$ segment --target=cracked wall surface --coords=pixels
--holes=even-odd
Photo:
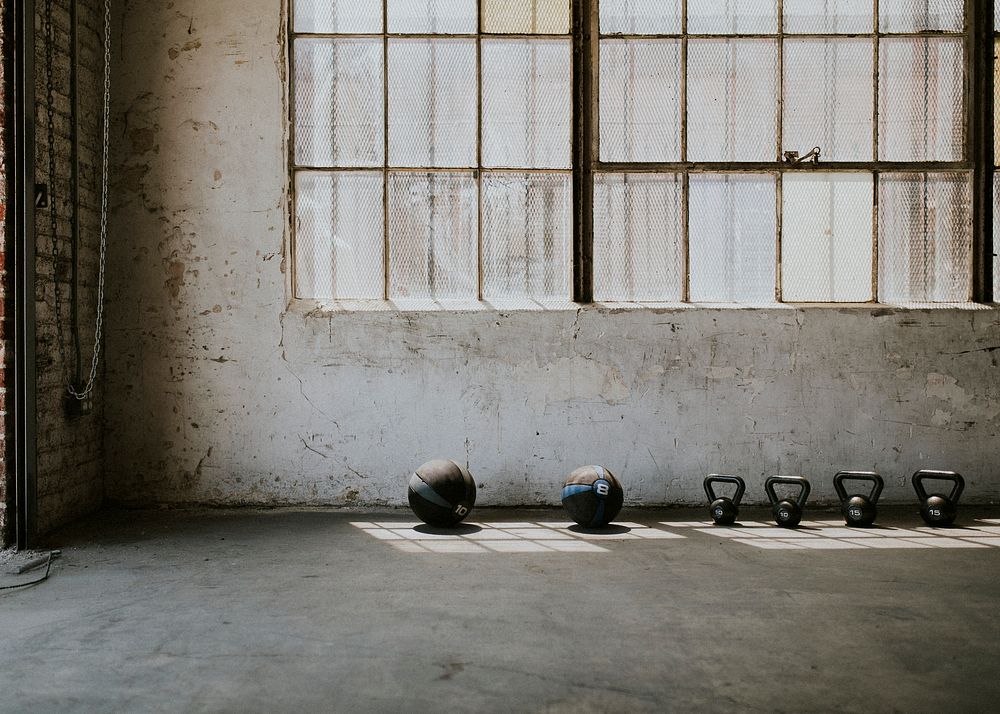
[[[603,463],[623,479],[631,503],[702,502],[701,479],[709,472],[732,472],[749,478],[748,500],[762,501],[761,479],[775,473],[801,473],[813,478],[815,498],[832,499],[831,477],[840,468],[877,469],[887,478],[884,500],[910,501],[909,474],[918,467],[953,468],[967,475],[967,500],[990,501],[1000,497],[1000,313],[991,309],[898,310],[885,307],[619,310],[604,308],[542,312],[323,312],[289,299],[285,67],[281,4],[273,0],[198,2],[182,0],[165,3],[125,2],[119,24],[115,134],[117,146],[111,262],[106,433],[107,496],[124,503],[313,504],[366,505],[405,503],[405,480],[415,465],[438,456],[467,462],[480,484],[480,504],[557,503],[560,481],[579,464]]]

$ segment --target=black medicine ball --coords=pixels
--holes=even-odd
[[[623,488],[611,472],[602,466],[593,465],[578,468],[570,474],[563,486],[561,498],[564,507],[575,522],[586,527],[599,527],[608,525],[619,513],[623,503]]]
[[[408,483],[408,498],[409,504],[415,515],[427,524],[444,527],[458,525],[471,511],[476,501],[476,485],[470,473],[451,460],[433,460],[422,465],[411,476]]]

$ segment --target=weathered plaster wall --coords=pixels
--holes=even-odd
[[[711,470],[739,473],[753,479],[750,496],[759,500],[762,475],[803,472],[817,480],[817,496],[833,495],[826,483],[838,467],[876,468],[888,476],[887,500],[911,499],[905,477],[919,466],[960,469],[969,477],[969,500],[1000,499],[1000,313],[990,310],[795,309],[786,307],[755,311],[699,309],[433,313],[372,312],[320,314],[290,301],[286,275],[286,172],[282,12],[278,0],[167,3],[127,2],[121,24],[121,59],[116,75],[119,178],[113,225],[111,288],[106,446],[109,498],[125,502],[393,504],[405,502],[405,478],[414,466],[437,455],[467,460],[481,485],[481,504],[528,504],[557,502],[559,482],[576,465],[601,461],[625,479],[633,503],[700,502],[702,477]]]
[[[72,231],[70,75],[70,0],[53,0],[54,50],[53,54],[54,124],[56,182],[50,193],[57,207],[58,261],[52,259],[52,233],[48,209],[36,210],[37,422],[37,496],[38,530],[47,531],[97,508],[103,500],[104,484],[102,467],[103,391],[96,392],[92,413],[73,419],[67,418],[64,404],[68,372],[58,350],[55,304],[55,282],[61,286],[62,312],[57,318],[62,321],[67,359],[75,363],[75,351],[70,341],[72,265]],[[78,280],[80,299],[81,352],[84,372],[89,371],[89,357],[93,342],[98,270],[100,158],[100,120],[103,61],[103,0],[78,0],[80,58],[78,74],[80,105],[80,222]],[[48,143],[46,105],[45,45],[42,17],[44,3],[37,3],[35,69],[36,183],[48,183]]]

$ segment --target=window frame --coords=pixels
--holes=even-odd
[[[873,176],[872,245],[872,299],[864,304],[879,304],[878,206],[879,174],[886,173],[966,172],[972,185],[970,302],[993,303],[993,235],[994,113],[994,38],[994,0],[964,0],[964,29],[954,32],[884,33],[879,28],[879,0],[873,0],[873,32],[863,33],[832,33],[784,34],[783,0],[777,0],[777,34],[701,35],[687,32],[687,0],[681,0],[681,33],[664,35],[599,34],[599,0],[565,0],[569,3],[571,59],[570,78],[571,259],[569,300],[581,304],[594,303],[594,180],[597,173],[675,173],[683,178],[682,210],[684,267],[682,304],[690,304],[691,277],[688,220],[689,176],[694,173],[752,173],[776,175],[775,304],[802,304],[783,301],[781,291],[782,180],[786,173],[870,172]],[[873,161],[822,161],[817,164],[789,164],[779,160],[783,148],[784,38],[873,38]],[[687,160],[687,47],[690,39],[774,39],[777,44],[776,160],[757,162],[694,162]],[[884,38],[954,37],[963,39],[964,63],[963,102],[964,137],[963,156],[960,161],[930,161],[908,162],[878,160],[879,44]],[[681,44],[681,161],[668,162],[601,161],[599,129],[599,60],[601,39],[677,39]],[[295,161],[295,97],[294,50],[296,37],[336,37],[341,36],[381,38],[383,58],[383,165],[363,168],[337,167],[337,171],[382,171],[383,181],[383,301],[389,301],[389,206],[387,185],[392,168],[389,163],[388,47],[392,38],[475,38],[477,70],[477,186],[479,223],[477,272],[478,300],[483,302],[482,176],[487,169],[482,166],[482,38],[566,38],[566,35],[485,33],[482,0],[477,0],[478,28],[475,34],[389,33],[388,0],[382,0],[382,32],[357,35],[294,33],[295,0],[288,0],[286,19],[287,36],[289,245],[292,300],[309,299],[296,297],[296,210],[295,177],[299,171],[324,171],[323,167],[298,166]],[[832,302],[823,304],[841,307],[858,303]],[[539,170],[517,169],[526,173]]]
[[[1000,3],[992,0],[966,0],[966,24],[968,49],[967,84],[971,106],[969,111],[970,159],[973,163],[973,256],[972,301],[979,303],[1000,303],[1000,286],[994,285],[995,263],[1000,265],[1000,258],[995,258],[994,253],[1000,248],[994,230],[996,205],[994,201],[994,177],[1000,158],[996,153],[995,120],[998,111],[995,82],[997,42],[1000,42],[1000,17],[995,16]]]

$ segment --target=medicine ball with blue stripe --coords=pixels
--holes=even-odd
[[[608,525],[619,513],[623,503],[623,488],[613,474],[603,466],[591,465],[574,470],[564,483],[561,496],[562,504],[574,521],[585,527],[599,527]]]
[[[427,524],[444,527],[458,525],[471,511],[476,501],[476,485],[470,473],[452,460],[433,460],[422,465],[411,476],[408,483],[408,498],[409,504],[415,515]]]

